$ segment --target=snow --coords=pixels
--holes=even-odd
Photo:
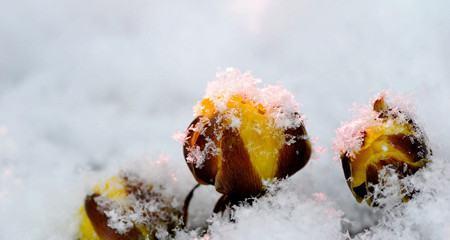
[[[354,119],[348,122],[343,123],[341,127],[336,130],[336,136],[333,147],[335,151],[338,155],[345,154],[351,154],[357,152],[361,147],[363,143],[364,134],[364,130],[369,127],[378,125],[381,123],[378,119],[378,113],[372,110],[368,105],[357,110],[358,114]]]
[[[221,139],[223,134],[223,128],[240,129],[242,117],[244,110],[242,109],[230,107],[230,102],[243,101],[247,102],[259,111],[261,109],[271,128],[282,129],[298,128],[303,122],[303,118],[299,110],[299,105],[295,100],[293,95],[283,87],[279,86],[268,85],[261,88],[257,85],[263,81],[254,77],[248,72],[243,73],[239,70],[234,68],[228,68],[224,71],[216,73],[216,79],[208,83],[207,89],[203,99],[199,101],[194,107],[194,117],[199,117],[198,123],[189,127],[192,130],[199,133],[204,136],[206,142],[202,151],[199,146],[193,146],[188,152],[186,159],[187,163],[195,163],[195,168],[202,168],[208,155],[218,156],[221,151],[211,137],[206,134],[207,128],[214,124],[219,126],[214,131],[214,138]],[[262,133],[262,127],[258,124],[252,124],[251,129],[258,133]],[[286,144],[289,145],[297,142],[294,136],[285,136],[289,138]],[[176,133],[175,137],[178,142],[184,143],[187,139],[181,140],[178,139],[183,135]],[[215,124],[211,120],[213,113]],[[227,124],[223,123],[227,120]]]
[[[234,223],[229,221],[228,216],[216,216],[210,220],[211,224],[208,234],[214,239],[321,239],[345,239],[345,234],[341,234],[341,228],[340,224],[342,213],[335,209],[332,202],[327,200],[324,194],[318,193],[310,196],[306,195],[298,195],[290,190],[294,183],[291,181],[272,187],[279,188],[276,192],[260,199],[255,203],[253,207],[238,207],[233,215]],[[321,232],[320,229],[327,229]]]
[[[204,98],[212,101],[216,110],[220,113],[225,114],[228,110],[227,104],[232,97],[239,96],[256,104],[261,104],[269,117],[274,120],[275,126],[282,129],[295,128],[301,125],[303,120],[300,114],[299,105],[290,92],[281,86],[275,85],[269,85],[259,88],[258,84],[262,82],[261,80],[256,78],[249,72],[241,73],[240,69],[228,68],[224,72],[217,72],[215,81],[209,81]],[[203,107],[200,101],[194,108],[194,117],[201,116]],[[236,116],[231,115],[231,127],[239,127],[241,122],[236,120]]]
[[[2,1],[0,15],[0,239],[75,239],[78,226],[77,214],[85,196],[95,184],[116,174],[120,169],[131,169],[150,182],[165,186],[163,193],[174,197],[180,204],[195,182],[182,156],[182,148],[171,137],[174,132],[184,130],[192,120],[192,105],[201,98],[205,88],[216,72],[233,66],[244,71],[249,70],[269,85],[281,85],[294,96],[306,118],[305,125],[310,136],[318,138],[317,145],[331,149],[336,130],[342,122],[352,118],[348,110],[354,103],[366,103],[377,93],[384,89],[409,95],[415,106],[416,121],[426,132],[433,150],[433,163],[408,180],[420,191],[408,204],[388,206],[385,210],[375,210],[356,203],[347,187],[340,163],[333,160],[333,151],[326,151],[287,181],[279,183],[281,190],[260,200],[251,207],[239,207],[234,214],[237,220],[234,224],[219,215],[211,218],[209,235],[201,236],[196,228],[204,226],[219,196],[212,187],[202,187],[195,193],[191,206],[190,231],[180,231],[176,237],[182,239],[338,239],[349,234],[355,239],[448,239],[450,212],[449,202],[450,128],[449,33],[449,2],[444,0],[422,1],[417,0],[345,1],[318,0],[290,1],[240,1],[194,4],[183,1],[172,3],[153,1],[81,1],[23,0],[19,1]]]
[[[152,228],[165,228],[164,220],[172,223],[177,222],[176,213],[179,213],[179,207],[170,196],[164,196],[161,191],[162,186],[152,184],[144,180],[132,173],[127,173],[123,172],[118,175],[123,179],[127,179],[125,186],[113,186],[112,189],[129,188],[133,190],[123,198],[115,199],[108,198],[108,191],[101,194],[93,199],[98,205],[99,210],[103,211],[108,218],[107,225],[121,234],[124,234],[133,228],[135,223],[144,226],[148,226]]]
[[[377,94],[373,99],[369,105],[354,105],[352,111],[354,116],[352,120],[343,123],[336,131],[336,137],[333,146],[334,150],[338,156],[344,154],[351,155],[359,151],[362,146],[364,139],[364,133],[366,128],[382,125],[385,120],[379,116],[380,112],[374,110],[374,105],[377,100],[383,100],[389,109],[388,108],[387,114],[395,117],[391,120],[387,120],[386,124],[392,124],[392,120],[400,124],[406,122],[415,116],[414,107],[411,99],[406,96],[392,93],[386,90],[384,90]],[[420,131],[416,134],[422,134]]]
[[[200,169],[201,168],[202,168],[208,154],[212,154],[213,156],[217,155],[219,150],[218,149],[216,145],[210,138],[206,138],[206,142],[205,147],[202,151],[199,146],[197,146],[191,150],[187,156],[186,161],[190,163],[195,163],[195,167]]]
[[[360,234],[359,239],[447,239],[449,231],[450,224],[447,222],[450,216],[450,211],[448,205],[448,200],[450,200],[450,192],[448,186],[450,179],[447,174],[449,169],[449,162],[442,159],[435,159],[429,169],[420,172],[414,176],[404,180],[411,187],[420,190],[419,194],[415,195],[414,199],[406,204],[399,204],[399,199],[389,199],[381,201],[387,207],[383,210],[383,216],[375,227],[372,227],[370,231]],[[384,191],[397,191],[394,185],[392,188]]]
[[[186,140],[187,134],[187,132],[186,131],[182,132],[178,131],[176,132],[172,135],[172,137],[173,139],[182,145],[183,145]]]

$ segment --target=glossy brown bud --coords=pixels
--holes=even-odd
[[[311,145],[299,113],[293,113],[291,117],[296,123],[286,128],[277,127],[274,120],[262,105],[239,95],[234,95],[227,101],[225,110],[218,111],[212,101],[206,98],[201,103],[201,112],[188,127],[186,139],[183,148],[186,161],[194,177],[199,183],[214,185],[217,191],[223,194],[242,198],[257,195],[264,190],[263,181],[284,178],[292,175],[305,166],[311,156]]]

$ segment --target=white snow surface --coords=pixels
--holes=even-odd
[[[306,118],[305,124],[310,136],[317,139],[314,147],[327,148],[293,177],[280,183],[279,191],[256,202],[253,207],[239,207],[235,213],[236,223],[229,222],[226,217],[209,217],[215,202],[219,197],[212,186],[200,188],[192,200],[190,228],[196,229],[209,219],[210,229],[206,236],[200,236],[194,231],[177,233],[176,239],[344,239],[349,235],[355,239],[447,239],[450,234],[450,174],[450,112],[450,26],[450,1],[390,0],[373,1],[363,0],[337,1],[325,0],[275,1],[238,0],[218,2],[158,1],[116,1],[28,0],[0,2],[0,239],[74,239],[77,231],[77,212],[90,188],[97,182],[117,173],[121,169],[135,169],[151,181],[165,186],[165,192],[181,202],[195,182],[184,161],[180,145],[170,137],[176,132],[183,132],[192,120],[192,107],[202,96],[205,88],[216,72],[231,66],[248,71],[268,84],[280,84],[293,94]],[[385,209],[376,211],[356,203],[346,184],[339,161],[333,160],[332,141],[341,122],[351,119],[349,110],[353,103],[365,104],[376,93],[384,89],[411,95],[415,105],[418,124],[423,128],[431,142],[434,156],[429,167],[408,180],[420,191],[412,201],[405,205],[392,204]]]

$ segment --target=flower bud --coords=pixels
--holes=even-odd
[[[103,184],[95,187],[93,193],[86,197],[84,206],[80,210],[81,220],[79,230],[79,240],[126,240],[149,239],[156,239],[156,234],[160,231],[168,231],[172,230],[180,224],[181,212],[176,208],[172,206],[172,199],[165,197],[160,193],[155,190],[153,186],[134,176],[130,175],[117,177],[117,176],[111,178]]]
[[[218,80],[209,84],[206,96],[196,107],[195,118],[186,131],[186,138],[183,146],[185,159],[193,175],[200,184],[213,184],[218,192],[238,198],[243,198],[257,195],[263,191],[263,181],[283,178],[292,175],[305,166],[311,156],[311,146],[297,105],[294,101],[292,95],[282,88],[270,86],[259,90],[256,86],[257,81],[248,73],[242,74],[238,71],[233,69],[229,69],[223,73],[218,74]]]
[[[391,105],[386,101],[387,97],[384,92],[372,103],[372,108],[362,112],[361,117],[345,124],[337,130],[338,137],[335,143],[336,149],[340,155],[345,176],[348,185],[354,196],[358,202],[365,200],[371,205],[373,200],[374,185],[383,183],[379,178],[382,169],[388,167],[394,170],[400,179],[413,174],[426,165],[431,154],[431,151],[427,145],[425,134],[414,121],[406,106],[402,106],[402,102],[397,99],[397,102]],[[405,201],[411,196],[404,196]]]

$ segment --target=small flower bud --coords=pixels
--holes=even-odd
[[[172,206],[172,199],[164,196],[154,189],[152,185],[145,182],[135,176],[127,174],[119,177],[112,177],[102,185],[95,186],[93,193],[86,197],[84,206],[80,210],[81,219],[79,231],[79,240],[126,240],[149,239],[156,239],[156,235],[160,231],[171,231],[180,224],[181,214],[180,210]]]
[[[414,121],[411,115],[405,107],[400,104],[388,104],[385,94],[381,94],[372,104],[372,109],[368,109],[363,112],[361,117],[345,124],[337,130],[337,138],[335,145],[341,159],[345,177],[348,185],[354,196],[358,202],[365,200],[372,205],[374,189],[373,186],[382,182],[379,178],[380,172],[384,167],[391,167],[397,174],[400,179],[413,174],[421,168],[425,166],[431,154],[424,133]],[[409,196],[405,196],[406,201]]]
[[[221,193],[239,198],[258,195],[264,190],[263,181],[283,178],[292,175],[305,166],[311,156],[311,145],[304,126],[302,117],[298,112],[298,107],[290,93],[279,87],[270,86],[262,89],[256,87],[257,82],[249,73],[243,74],[236,70],[230,69],[218,75],[218,80],[210,84],[205,98],[196,107],[195,120],[189,125],[183,148],[185,159],[193,175],[199,183],[215,185],[216,190]]]

